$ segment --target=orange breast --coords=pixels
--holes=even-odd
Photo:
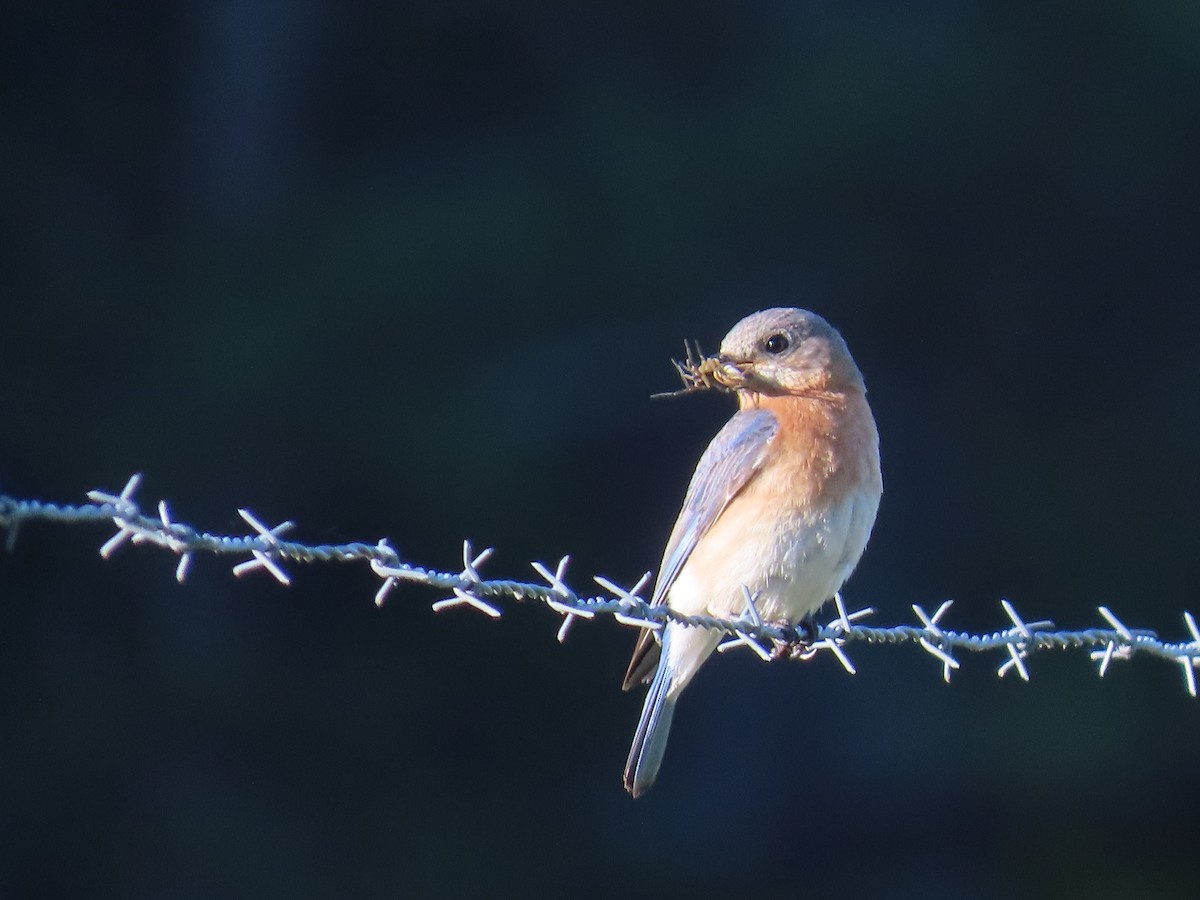
[[[762,396],[758,404],[775,415],[781,426],[773,450],[773,462],[785,471],[789,489],[813,504],[819,505],[828,498],[841,497],[858,490],[882,492],[882,480],[879,458],[879,438],[874,420],[864,395],[856,392],[813,398],[801,396]]]

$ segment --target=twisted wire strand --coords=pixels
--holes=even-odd
[[[478,571],[492,549],[475,554],[469,542],[463,542],[463,570],[450,573],[403,562],[387,541],[312,545],[280,537],[294,526],[289,520],[269,528],[244,508],[238,511],[252,531],[244,535],[217,535],[171,519],[165,500],[158,504],[158,516],[145,513],[134,498],[142,478],[134,474],[119,494],[91,490],[88,503],[60,504],[0,494],[0,526],[7,530],[6,546],[12,550],[23,522],[41,521],[72,525],[110,521],[118,530],[99,550],[106,559],[126,542],[162,547],[178,557],[176,576],[182,583],[194,554],[237,557],[235,576],[263,568],[283,584],[291,583],[282,563],[366,562],[383,582],[374,599],[379,606],[398,584],[411,583],[450,592],[450,596],[433,603],[435,611],[465,605],[494,618],[502,614],[495,601],[538,601],[564,616],[557,637],[562,642],[574,620],[610,616],[625,626],[658,630],[668,621],[720,631],[728,637],[719,651],[747,647],[763,659],[810,657],[821,651],[831,652],[852,675],[856,670],[843,648],[855,644],[916,644],[941,662],[946,681],[960,665],[953,651],[982,652],[1004,650],[1006,658],[996,671],[1002,677],[1013,670],[1025,681],[1031,678],[1026,662],[1034,652],[1051,649],[1087,649],[1103,677],[1113,660],[1127,660],[1140,653],[1179,663],[1190,695],[1197,696],[1195,669],[1200,666],[1200,631],[1190,611],[1182,614],[1191,640],[1164,641],[1151,630],[1129,628],[1104,605],[1097,610],[1109,626],[1059,631],[1048,621],[1025,622],[1009,601],[1000,601],[1010,623],[1005,629],[979,634],[943,628],[939,623],[951,605],[948,600],[930,615],[919,604],[911,607],[920,624],[873,626],[858,622],[874,610],[847,612],[840,597],[834,597],[838,616],[825,624],[812,624],[803,637],[795,627],[761,620],[752,595],[746,591],[744,613],[736,618],[684,615],[663,605],[651,606],[641,595],[650,582],[650,572],[629,590],[597,575],[594,580],[605,592],[590,596],[577,593],[564,582],[569,558],[560,559],[554,571],[537,562],[531,564],[546,583],[483,578]]]

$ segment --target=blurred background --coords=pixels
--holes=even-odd
[[[28,5],[8,11],[0,42],[0,269],[0,492],[68,503],[143,471],[145,506],[167,497],[177,520],[241,534],[240,505],[314,543],[387,538],[414,564],[457,570],[462,539],[498,547],[484,574],[532,580],[529,562],[572,554],[571,584],[586,592],[595,573],[629,584],[656,565],[696,458],[732,408],[726,397],[650,400],[677,383],[669,361],[691,337],[711,349],[741,316],[772,304],[809,306],[840,327],[866,376],[882,437],[886,490],[873,540],[845,595],[890,625],[952,597],[951,628],[1003,628],[999,599],[1067,628],[1098,625],[1101,602],[1133,625],[1184,638],[1183,609],[1200,609],[1195,466],[1200,454],[1200,184],[1200,9],[1193,3],[919,3],[375,4],[226,2]],[[832,659],[764,666],[746,652],[715,659],[684,696],[659,784],[635,802],[619,780],[642,697],[618,690],[634,634],[609,622],[578,626],[560,647],[555,614],[518,606],[497,622],[463,610],[432,614],[433,592],[401,589],[378,611],[366,566],[292,566],[293,587],[201,557],[182,587],[166,554],[130,547],[106,564],[95,553],[111,529],[30,525],[0,562],[0,896],[118,896],[127,898],[496,896],[518,892],[603,896],[1176,897],[1194,891],[1200,711],[1174,665],[1146,659],[1113,666],[1104,682],[1081,651],[1035,658],[1032,685],[994,677],[1003,655],[971,656],[948,687],[935,660],[911,648],[850,648],[861,673],[849,678]]]

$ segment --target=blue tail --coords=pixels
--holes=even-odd
[[[624,773],[624,786],[634,797],[638,797],[650,788],[654,782],[664,755],[676,701],[668,696],[671,681],[666,657],[664,653],[647,694]]]

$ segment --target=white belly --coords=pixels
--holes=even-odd
[[[757,596],[756,605],[764,620],[795,623],[815,612],[839,590],[863,553],[878,508],[879,496],[871,490],[858,490],[827,510],[800,509],[783,498],[762,496],[752,489],[731,502],[685,564],[670,592],[669,605],[685,613],[735,617],[745,609],[743,586]],[[763,503],[774,505],[773,514],[762,515]],[[777,507],[788,505],[786,514]]]

